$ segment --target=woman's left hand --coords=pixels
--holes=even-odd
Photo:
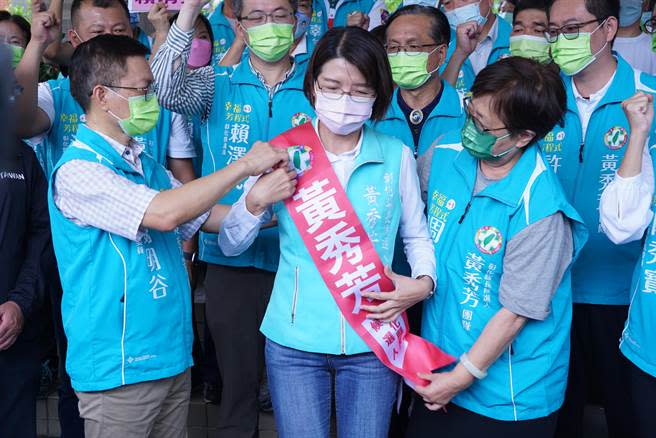
[[[363,292],[361,297],[383,301],[381,304],[375,306],[369,305],[362,305],[361,309],[369,313],[366,318],[381,320],[388,322],[394,320],[403,312],[417,303],[425,299],[433,289],[434,285],[432,279],[428,277],[424,277],[417,279],[399,275],[393,272],[389,267],[385,267],[385,273],[392,281],[396,289],[391,292]]]
[[[429,410],[436,411],[446,406],[456,395],[470,386],[474,382],[474,378],[463,366],[459,365],[451,371],[440,373],[417,373],[420,378],[430,381],[428,385],[422,387],[418,386],[413,389],[423,398],[425,405]]]

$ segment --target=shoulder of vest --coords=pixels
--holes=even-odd
[[[644,91],[650,93],[656,93],[656,76],[654,76],[636,69],[634,69],[635,87],[636,91]]]
[[[523,191],[521,197],[521,203],[523,219],[527,225],[541,219],[562,209],[563,205],[568,204],[559,181],[556,176],[545,162],[541,153],[536,148],[536,161],[534,167]]]
[[[62,164],[68,161],[79,159],[98,163],[100,164],[113,166],[115,164],[108,158],[88,145],[79,141],[76,138],[63,153],[60,162]]]

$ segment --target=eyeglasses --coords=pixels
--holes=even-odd
[[[146,88],[140,87],[133,87],[119,86],[107,84],[103,84],[104,87],[115,89],[119,89],[132,90],[138,92],[144,96],[147,101],[156,96],[157,92],[157,86],[154,82],[145,87]]]
[[[239,20],[246,22],[249,26],[253,26],[260,25],[267,23],[269,18],[270,18],[273,23],[282,24],[287,24],[292,22],[291,18],[293,15],[293,13],[286,10],[280,10],[274,12],[270,14],[262,12],[254,12],[248,15],[244,16],[238,17]]]
[[[405,45],[390,44],[384,46],[388,54],[395,55],[401,51],[405,52],[408,56],[418,56],[425,48],[436,47],[441,44],[427,44],[417,45],[413,44]]]
[[[471,96],[467,96],[469,97],[465,97],[463,101],[466,114],[474,123],[477,129],[485,133],[490,133],[494,131],[502,130],[507,129],[507,127],[491,128],[483,128],[479,121],[471,114],[471,100],[472,100]]]
[[[356,90],[349,92],[347,92],[338,87],[326,86],[321,86],[317,81],[316,83],[317,87],[322,96],[328,99],[333,100],[338,100],[344,95],[348,95],[354,102],[363,103],[367,102],[371,99],[376,99],[376,93],[374,92]]]
[[[599,23],[599,27],[603,24],[608,17],[601,19],[596,19],[585,22],[579,23],[573,23],[565,25],[559,28],[551,27],[545,31],[545,37],[549,43],[554,43],[558,40],[558,36],[562,34],[565,39],[569,40],[573,40],[578,38],[580,33],[581,28],[589,24],[597,22]]]
[[[656,33],[656,16],[654,16],[643,24],[642,26],[643,30],[647,33],[652,34]]]

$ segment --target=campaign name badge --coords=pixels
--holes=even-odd
[[[611,128],[605,133],[604,138],[604,142],[606,146],[612,150],[617,150],[623,147],[627,142],[629,137],[626,129],[620,126],[616,126]]]
[[[300,176],[308,170],[312,168],[311,167],[313,156],[311,148],[307,146],[301,145],[296,146],[292,146],[287,148],[289,159],[289,169],[296,171],[297,175]]]
[[[502,248],[503,239],[500,231],[496,228],[492,226],[482,226],[476,233],[474,241],[476,246],[482,253],[491,255],[496,253]]]
[[[293,127],[297,127],[311,121],[311,117],[304,113],[300,112],[293,115],[291,120],[292,126]]]

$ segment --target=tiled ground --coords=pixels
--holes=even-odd
[[[216,418],[215,411],[218,406],[204,403],[200,394],[193,394],[188,419],[188,438],[213,438],[218,436],[213,422]],[[57,396],[55,392],[46,399],[39,400],[37,404],[37,432],[40,437],[59,437],[60,433],[59,423],[57,415]],[[275,426],[272,414],[260,414],[260,438],[276,438]]]

